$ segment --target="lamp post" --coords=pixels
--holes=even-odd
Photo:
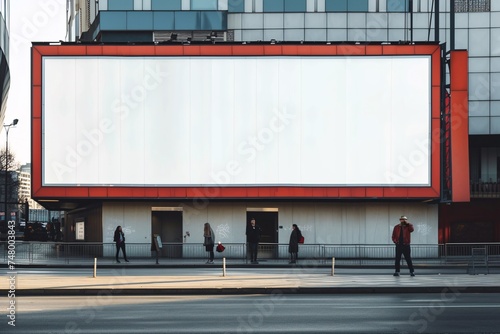
[[[8,136],[10,128],[17,125],[18,121],[18,119],[14,119],[12,123],[10,124],[5,124],[3,125],[6,131],[6,140],[5,161],[5,192],[5,201],[4,205],[5,213],[5,223],[7,227],[8,222],[7,218],[8,206],[8,197],[7,199],[8,193],[8,162],[9,157],[8,142]]]

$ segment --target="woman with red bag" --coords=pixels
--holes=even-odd
[[[292,231],[290,236],[289,247],[289,252],[291,255],[291,259],[289,263],[291,264],[295,264],[297,262],[298,258],[298,248],[299,242],[302,238],[302,234],[300,230],[296,224],[292,224]]]

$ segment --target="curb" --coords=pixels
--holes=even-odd
[[[110,295],[115,296],[176,295],[242,295],[261,294],[265,295],[312,294],[382,294],[409,293],[446,293],[450,290],[462,293],[500,293],[500,286],[482,287],[452,286],[435,286],[433,287],[301,287],[293,288],[287,287],[265,288],[198,288],[200,289],[184,288],[154,289],[96,289],[92,288],[86,289],[30,289],[16,290],[16,297],[37,296],[101,296]],[[0,295],[6,295],[9,290],[1,289]]]

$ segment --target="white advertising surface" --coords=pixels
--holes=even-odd
[[[431,61],[430,56],[369,56],[346,57],[335,56],[167,57],[51,57],[43,57],[43,148],[43,185],[52,186],[211,186],[429,186],[431,179]]]

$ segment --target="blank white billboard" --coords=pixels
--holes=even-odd
[[[431,179],[430,161],[431,115],[431,56],[369,56],[346,57],[335,56],[167,57],[43,57],[43,149],[43,185],[154,186],[429,186]]]

